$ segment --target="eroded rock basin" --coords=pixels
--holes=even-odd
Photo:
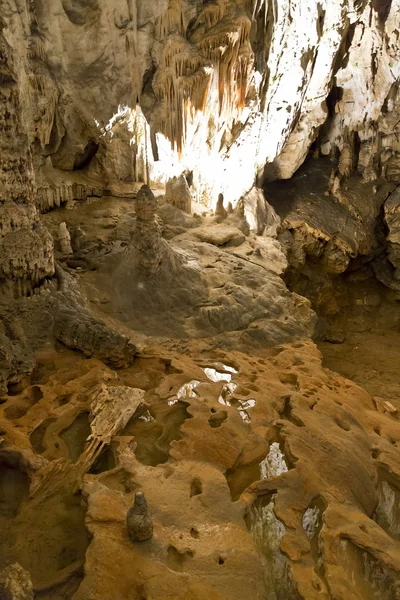
[[[22,451],[2,453],[0,480],[2,498],[0,515],[5,533],[1,546],[2,561],[18,561],[31,575],[36,597],[48,599],[70,598],[75,600],[129,598],[191,598],[287,600],[305,598],[394,599],[400,569],[398,500],[400,492],[400,466],[397,445],[400,435],[398,417],[356,384],[323,368],[320,353],[312,342],[302,341],[254,354],[218,350],[199,340],[177,350],[173,344],[146,348],[132,367],[114,372],[97,359],[85,359],[71,352],[55,352],[52,362],[66,366],[36,379],[42,395],[22,416],[9,410],[32,393],[3,397],[1,407],[8,441]],[[102,391],[143,389],[142,399],[133,413],[97,455],[90,454],[94,406],[98,406],[99,385]],[[137,490],[145,492],[154,526],[154,537],[148,542],[132,544],[127,537],[125,516]],[[245,404],[249,419],[243,419],[239,408]]]

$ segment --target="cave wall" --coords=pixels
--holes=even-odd
[[[18,58],[14,55],[5,38],[3,23],[0,19],[0,296],[16,297],[25,295],[42,284],[46,277],[54,275],[53,239],[47,229],[41,224],[35,204],[35,179],[29,142],[23,116],[23,100],[18,73]]]

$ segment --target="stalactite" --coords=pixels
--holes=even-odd
[[[46,213],[56,207],[60,207],[64,204],[75,200],[84,201],[89,197],[101,197],[103,193],[103,189],[93,185],[67,181],[59,183],[42,183],[38,182],[37,191],[35,199],[36,208],[42,213]]]
[[[37,60],[41,61],[45,63],[47,62],[47,58],[46,54],[45,47],[42,40],[37,36],[31,36],[28,47],[27,54],[28,59],[33,60]]]
[[[218,74],[219,113],[228,122],[237,117],[238,112],[244,108],[249,82],[249,77],[254,60],[250,42],[251,21],[241,3],[222,0],[204,6],[191,28],[192,35],[187,39],[183,35],[183,23],[181,3],[176,0],[170,0],[169,7],[160,24],[160,34],[163,44],[159,69],[154,79],[153,88],[160,101],[164,103],[166,116],[161,121],[161,129],[170,140],[172,146],[181,151],[186,132],[187,121],[191,118],[196,110],[205,110],[212,77],[214,69]]]
[[[126,51],[128,55],[131,54],[135,57],[136,57],[137,40],[137,36],[135,32],[131,30],[126,33],[125,38]]]
[[[245,5],[247,9],[252,15],[252,19],[255,20],[263,9],[265,8],[266,15],[268,11],[266,7],[266,4],[268,4],[269,0],[246,0]]]
[[[132,91],[132,104],[140,103],[141,89],[140,62],[138,57],[138,53],[137,32],[136,28],[133,27],[125,33],[125,46],[130,72],[130,79]]]
[[[27,77],[28,87],[27,85],[28,100],[29,104],[35,108],[33,116],[32,123],[35,134],[40,143],[42,150],[50,142],[51,134],[53,127],[58,100],[58,92],[48,74],[46,73],[38,73],[30,72]]]
[[[158,96],[166,105],[166,117],[161,124],[164,132],[171,141],[172,145],[176,144],[179,153],[182,149],[182,143],[185,136],[185,128],[188,112],[188,106],[192,105],[199,110],[204,106],[206,94],[209,88],[209,81],[212,71],[211,63],[201,56],[196,49],[184,38],[174,32],[165,41],[160,62],[160,68],[153,82],[153,89]]]
[[[165,14],[160,18],[158,26],[158,34],[160,39],[164,39],[168,35],[173,32],[185,35],[186,27],[184,21],[182,6],[182,0],[169,0],[169,5],[167,10]]]
[[[225,15],[226,9],[226,4],[225,0],[219,0],[217,3],[205,5],[205,6],[193,25],[193,29],[196,30],[200,26],[204,24],[208,30],[215,26],[218,22],[222,20]]]
[[[0,221],[2,226],[0,232],[0,292],[6,294],[10,294],[15,297],[26,295],[45,278],[54,274],[54,258],[52,237],[45,227],[40,223],[34,202],[36,189],[34,177],[31,153],[22,110],[23,98],[20,92],[21,86],[17,86],[18,71],[15,67],[15,55],[9,46],[3,33],[3,25],[0,20],[0,75],[2,82],[0,90],[0,136]]]
[[[220,114],[225,113],[232,116],[235,110],[243,108],[247,91],[249,75],[254,59],[249,41],[251,26],[251,22],[243,11],[238,10],[234,20],[230,17],[229,21],[222,22],[217,26],[198,44],[200,51],[212,61],[218,69],[219,77],[219,96]]]

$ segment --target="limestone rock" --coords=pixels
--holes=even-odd
[[[91,434],[88,439],[96,444],[109,444],[113,436],[117,434],[123,429],[142,403],[145,391],[141,389],[124,386],[120,386],[106,387],[103,383],[96,391],[93,395],[91,403],[91,414],[93,418],[90,424]]]
[[[182,175],[178,177],[174,177],[168,181],[166,185],[166,189],[165,200],[169,203],[178,208],[191,215],[191,209],[192,197],[185,177],[186,176]]]
[[[387,181],[392,181],[396,183],[400,183],[400,157],[399,153],[397,153],[387,161],[385,165],[385,177],[389,180]]]
[[[227,226],[220,224],[222,225],[214,225],[196,230],[196,236],[202,241],[218,246],[223,246],[227,245],[234,246],[238,246],[244,242],[245,236],[240,230],[234,227]]]
[[[96,356],[115,368],[122,368],[132,364],[136,350],[135,345],[125,336],[110,328],[103,322],[93,317],[79,306],[69,305],[64,305],[60,302],[55,312],[54,325],[54,337],[69,348],[81,350],[87,357]]]
[[[258,235],[266,235],[272,237],[276,237],[278,229],[280,225],[280,219],[271,205],[266,200],[263,191],[255,187],[253,187],[243,198],[245,216],[251,230],[255,232]]]
[[[102,196],[104,191],[104,183],[98,178],[91,178],[79,171],[74,171],[70,173],[59,171],[47,164],[36,169],[36,183],[37,189],[34,200],[37,208],[42,214],[55,208],[66,204],[68,206],[75,200],[84,201],[90,198]]]
[[[129,538],[134,542],[143,542],[152,538],[153,534],[153,526],[151,518],[148,511],[147,501],[143,492],[137,492],[135,495],[134,505],[130,508],[127,514],[127,525]]]
[[[78,225],[72,229],[71,238],[71,244],[73,251],[77,252],[83,249],[85,246],[87,242],[87,237],[85,231]]]
[[[386,413],[393,416],[393,417],[397,417],[399,412],[399,411],[392,403],[377,396],[374,396],[373,399],[375,406],[376,404],[376,409],[380,412],[385,414]]]
[[[0,598],[3,600],[33,600],[34,598],[33,588],[30,574],[17,563],[14,563],[0,571]]]
[[[301,294],[311,294],[315,306],[330,313],[339,311],[340,307],[335,300],[334,277],[344,273],[353,259],[365,260],[376,252],[381,242],[376,228],[382,205],[395,186],[389,182],[374,189],[373,182],[363,182],[361,186],[359,176],[355,175],[347,179],[345,184],[336,189],[335,196],[330,195],[329,188],[333,181],[340,181],[335,172],[331,172],[329,164],[319,161],[309,161],[289,182],[267,184],[265,190],[274,208],[282,219],[281,231],[278,238],[285,247],[290,267],[288,273],[291,288]],[[307,283],[313,274],[316,282],[307,289]],[[307,189],[311,182],[316,191],[309,195]]]
[[[33,357],[29,350],[20,342],[16,340],[11,340],[6,336],[4,332],[0,331],[0,394],[6,394],[8,390],[8,385],[17,384],[27,379],[35,366],[35,362]]]
[[[354,154],[352,144],[348,142],[343,144],[343,148],[341,153],[338,166],[338,170],[341,177],[348,178],[352,173],[354,166]]]
[[[398,101],[399,51],[397,42],[398,18],[397,5],[385,3],[385,11],[378,10],[376,1],[335,0],[322,9],[318,0],[310,0],[305,10],[284,0],[275,15],[267,2],[232,0],[205,4],[197,0],[152,2],[118,3],[118,9],[100,0],[83,9],[80,3],[64,2],[62,11],[51,5],[45,9],[34,0],[23,13],[16,8],[16,0],[7,0],[5,27],[23,78],[25,114],[29,116],[29,137],[36,149],[35,165],[49,156],[53,166],[67,171],[88,169],[104,178],[106,186],[131,181],[169,181],[172,163],[183,192],[176,201],[186,209],[189,198],[182,173],[193,174],[192,189],[197,199],[212,205],[222,188],[226,202],[236,203],[253,185],[257,174],[267,164],[266,177],[289,178],[303,162],[312,143],[318,138],[323,154],[338,152],[342,156],[340,170],[347,174],[356,161],[355,131],[360,145],[359,171],[368,179],[384,174],[395,182],[398,177]],[[42,206],[53,204],[53,189],[41,191]],[[267,72],[272,74],[266,86],[262,74]],[[68,45],[71,51],[67,58],[61,50]],[[55,189],[55,201],[65,193]],[[252,25],[257,31],[257,40],[251,36]],[[100,42],[93,47],[93,38]]]
[[[0,19],[0,73],[1,77],[0,94],[0,201],[2,205],[0,215],[0,288],[3,293],[12,297],[26,296],[46,278],[54,274],[54,257],[53,240],[47,229],[40,223],[34,204],[35,184],[32,160],[27,134],[23,119],[24,99],[17,69],[18,61],[4,34],[4,22]]]
[[[0,288],[14,300],[6,304],[4,329],[0,329],[0,491],[0,516],[6,548],[30,570],[38,595],[98,600],[142,598],[185,600],[251,600],[269,597],[314,600],[399,597],[400,558],[398,385],[372,395],[324,367],[319,350],[310,340],[317,318],[305,293],[324,316],[341,313],[335,282],[358,286],[343,275],[353,266],[368,264],[389,287],[400,280],[398,196],[391,193],[400,175],[399,0],[112,0],[61,0],[57,2],[3,0],[0,9]],[[89,221],[93,206],[80,204],[69,215],[71,241],[62,225],[63,251],[81,253],[67,265],[94,264],[74,278],[54,265],[53,241],[44,223],[55,233],[65,217],[60,205],[101,195],[105,190],[119,195],[100,199],[104,216]],[[28,576],[13,565],[11,600],[33,600]],[[360,293],[354,305],[379,313],[384,291]],[[21,312],[27,341],[9,332],[8,316]],[[166,185],[167,198],[160,222],[152,183]],[[55,271],[59,290],[25,300],[35,287],[42,290]],[[269,184],[265,197],[253,182],[262,169],[266,180],[293,178]],[[397,353],[386,338],[380,358],[394,362]],[[128,336],[136,331],[148,339],[141,353]],[[158,534],[153,550],[127,540],[125,522],[131,541],[145,541]],[[362,376],[370,386],[381,373],[381,365]],[[140,491],[127,515],[128,500],[135,489],[144,489],[152,512]],[[335,327],[324,337],[331,342],[343,341]],[[27,349],[32,346],[39,362],[28,383],[34,362]],[[382,206],[389,230],[387,260]],[[189,217],[191,196],[201,217]],[[216,220],[209,214],[220,191]],[[398,305],[389,318],[398,329]],[[346,331],[346,346],[358,348]],[[135,198],[136,182],[146,182]],[[60,348],[57,341],[85,356]]]
[[[239,230],[247,237],[250,233],[250,226],[248,221],[246,217],[245,204],[244,198],[241,198],[235,208],[232,214],[230,221],[236,224]]]
[[[160,268],[165,244],[161,237],[161,230],[159,225],[156,220],[157,200],[151,190],[147,185],[143,185],[137,195],[135,202],[136,213],[137,217],[136,224],[131,241],[131,246],[135,248],[139,255],[139,266],[146,272],[153,274],[157,272]]]
[[[87,445],[85,450],[80,459],[83,469],[86,470],[93,465],[105,447],[109,447],[114,437],[122,431],[133,416],[142,402],[145,392],[141,389],[124,386],[119,386],[107,387],[104,383],[96,388],[91,398],[90,409],[91,419],[90,426],[91,434],[86,438]]]
[[[400,190],[398,187],[389,197],[384,206],[385,216],[385,220],[389,230],[389,233],[387,237],[389,248],[388,256],[390,261],[396,269],[395,277],[400,280]]]
[[[280,276],[288,265],[278,240],[267,236],[260,237],[252,233],[246,238],[237,225],[246,219],[238,213],[229,215],[224,223],[216,224],[213,216],[192,218],[168,204],[163,204],[162,216],[164,231],[174,226],[176,233],[167,240],[153,229],[153,220],[137,219],[134,228],[139,224],[145,235],[138,235],[134,229],[133,238],[122,252],[106,252],[97,261],[97,270],[79,277],[89,298],[104,315],[105,320],[118,318],[136,332],[146,335],[188,337],[220,335],[226,344],[234,345],[244,338],[250,343],[270,345],[288,339],[292,335],[303,335],[314,328],[315,316],[310,309],[309,303],[303,299],[303,308],[299,310],[295,299],[285,287]],[[143,259],[148,255],[151,265],[156,247],[152,241],[154,232],[160,245],[160,261],[155,263],[158,269],[153,273],[143,268]],[[146,193],[138,213],[143,216],[146,208]],[[146,233],[151,234],[146,248]],[[102,302],[100,298],[108,298],[107,302]],[[154,205],[148,215],[150,219]],[[92,239],[89,235],[89,246]]]
[[[63,222],[59,224],[58,237],[61,251],[65,254],[72,254],[71,239],[71,237],[66,224],[67,223]]]
[[[39,222],[35,222],[27,229],[21,229],[9,233],[1,239],[0,274],[0,282],[2,290],[7,294],[7,290],[15,297],[30,295],[33,288],[39,285],[48,277],[54,275],[54,245],[52,236],[46,228]]]
[[[139,191],[136,197],[135,204],[136,214],[138,219],[145,221],[153,222],[157,209],[158,203],[156,198],[151,190],[147,185],[143,185]]]

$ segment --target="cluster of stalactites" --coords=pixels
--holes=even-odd
[[[193,30],[197,30],[200,26],[205,26],[207,30],[208,30],[215,26],[218,22],[222,20],[225,15],[227,6],[227,0],[218,0],[214,3],[206,4],[193,25]]]
[[[153,88],[156,94],[165,104],[164,118],[160,125],[163,132],[171,141],[171,145],[175,145],[180,153],[185,137],[187,120],[191,110],[204,110],[206,100],[211,79],[212,69],[211,63],[202,57],[195,48],[183,37],[178,34],[174,33],[165,40],[160,62],[160,67],[153,81]]]
[[[170,0],[168,9],[159,24],[159,32],[163,45],[158,72],[154,78],[153,87],[157,97],[165,104],[164,117],[160,125],[162,131],[171,141],[172,146],[181,151],[185,138],[187,120],[197,111],[204,111],[207,101],[214,71],[218,74],[219,112],[228,123],[235,118],[238,112],[244,108],[254,58],[250,42],[251,20],[246,12],[244,4],[239,0],[221,0],[205,5],[195,21],[191,23],[187,31],[184,21],[181,0]]]
[[[39,31],[35,2],[30,0],[27,4],[27,14],[30,32],[26,53],[25,75],[21,77],[19,84],[19,94],[21,98],[21,106],[24,111],[29,106],[29,114],[25,114],[24,120],[28,129],[27,133],[31,142],[38,141],[43,151],[50,142],[57,108],[59,93],[49,69],[44,38]]]
[[[33,114],[33,122],[31,126],[35,138],[39,140],[42,150],[50,143],[58,101],[58,92],[51,79],[48,74],[30,72],[27,77],[28,87],[29,105],[35,107]]]
[[[226,13],[224,18],[207,33],[197,44],[200,52],[210,60],[218,71],[219,101],[220,113],[226,114],[228,119],[235,117],[235,111],[243,109],[248,88],[249,77],[253,64],[254,58],[250,42],[251,21],[242,7],[235,7]]]
[[[171,33],[178,33],[184,36],[186,31],[186,26],[184,20],[182,5],[182,0],[169,0],[169,4],[166,13],[159,19],[158,34],[161,41]]]
[[[245,0],[245,3],[248,10],[251,11],[253,19],[256,18],[265,6],[266,4],[266,0]],[[273,4],[276,0],[271,0]]]

